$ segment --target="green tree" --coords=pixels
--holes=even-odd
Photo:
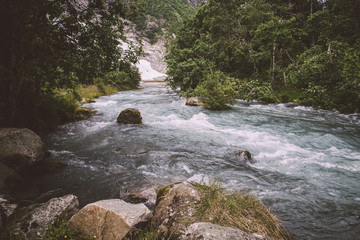
[[[34,126],[38,116],[42,96],[48,95],[57,88],[71,88],[80,83],[90,84],[96,78],[112,71],[122,71],[130,66],[127,62],[137,62],[136,53],[128,51],[124,52],[119,46],[119,39],[125,39],[123,32],[123,18],[133,18],[137,7],[132,3],[126,4],[122,1],[114,1],[92,0],[87,1],[71,0],[3,0],[1,3],[0,18],[2,42],[0,53],[0,121],[2,126]]]
[[[204,103],[204,107],[208,109],[215,110],[219,110],[228,109],[230,105],[234,104],[235,100],[235,92],[232,85],[233,80],[221,72],[219,71],[214,73],[211,72],[206,75],[204,81],[198,85],[194,92],[194,93],[200,100],[200,101]]]
[[[302,104],[329,109],[336,108],[341,111],[349,113],[360,107],[360,52],[345,43],[334,41],[324,46],[315,46],[300,55],[298,63],[289,66],[289,75],[292,82],[296,87],[303,89],[303,94],[300,100]]]

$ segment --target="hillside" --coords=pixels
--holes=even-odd
[[[175,0],[171,1],[163,0],[154,1],[148,0],[144,0],[146,1],[141,1],[143,10],[143,14],[136,17],[134,21],[136,25],[136,30],[143,33],[143,35],[149,39],[152,44],[156,42],[162,36],[166,33],[168,38],[172,36],[183,24],[184,20],[190,17],[195,15],[197,7],[202,0]]]

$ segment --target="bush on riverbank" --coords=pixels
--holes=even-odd
[[[51,93],[41,97],[38,104],[38,110],[37,117],[33,117],[37,121],[27,125],[31,128],[37,131],[46,131],[51,130],[64,123],[77,120],[81,120],[89,117],[95,113],[95,111],[80,106],[80,102],[85,98],[86,102],[90,102],[99,97],[113,94],[123,90],[135,89],[138,86],[128,85],[123,85],[122,89],[117,86],[108,84],[99,84],[97,85],[86,85],[78,87],[74,90],[56,90]]]
[[[231,79],[220,72],[216,72],[214,73],[208,73],[205,79],[202,83],[198,85],[194,92],[195,96],[197,96],[200,101],[204,103],[205,108],[215,110],[219,110],[228,109],[230,105],[234,104],[235,100],[235,92],[232,87]]]

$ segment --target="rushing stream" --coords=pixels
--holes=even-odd
[[[185,100],[164,87],[122,92],[101,98],[87,106],[95,109],[99,112],[90,119],[65,125],[55,132],[44,137],[54,160],[66,162],[68,166],[57,174],[47,176],[31,183],[27,190],[37,193],[59,188],[78,196],[82,205],[98,200],[120,196],[122,192],[147,186],[161,186],[178,181],[206,176],[212,179],[220,178],[226,188],[233,190],[250,190],[262,200],[268,208],[281,218],[286,229],[297,239],[360,239],[360,115],[343,115],[330,111],[320,111],[309,108],[288,104],[266,105],[255,103],[238,102],[230,111],[209,111],[201,107],[193,107],[185,106]],[[144,124],[139,126],[117,124],[116,119],[121,110],[130,107],[138,108],[143,116]],[[238,163],[233,153],[237,150],[249,150],[256,161],[253,165]]]

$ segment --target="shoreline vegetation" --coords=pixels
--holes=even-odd
[[[83,120],[90,117],[96,113],[96,111],[82,106],[84,104],[94,102],[96,98],[113,94],[122,91],[137,89],[139,88],[136,86],[127,86],[121,88],[115,85],[106,85],[103,84],[99,85],[85,85],[77,87],[75,90],[64,90],[66,89],[56,90],[54,94],[49,96],[43,97],[42,101],[40,101],[39,111],[45,113],[38,117],[36,123],[29,127],[38,132],[48,132],[63,124],[74,121]]]
[[[140,227],[135,227],[130,230],[123,239],[130,240],[149,240],[172,239],[194,239],[185,237],[184,230],[194,223],[210,223],[218,226],[230,228],[242,231],[248,234],[258,234],[245,239],[279,239],[288,240],[292,239],[291,237],[281,225],[281,221],[268,210],[258,198],[250,193],[243,193],[239,191],[233,192],[228,192],[218,181],[206,183],[198,183],[188,182],[172,184],[157,190],[156,203],[153,213],[154,217]],[[67,220],[59,220],[48,228],[46,236],[41,239],[60,240],[65,238],[79,240],[97,238],[91,234],[92,238],[87,234],[74,227]],[[171,208],[171,216],[161,216],[160,219],[172,218],[172,220],[166,221],[168,230],[164,231],[164,225],[158,221],[159,213],[164,215],[163,208]],[[178,204],[174,205],[166,203],[173,197],[177,199]],[[194,194],[200,196],[197,202],[191,198]],[[192,209],[189,214],[183,209]],[[191,192],[187,192],[190,188]]]

